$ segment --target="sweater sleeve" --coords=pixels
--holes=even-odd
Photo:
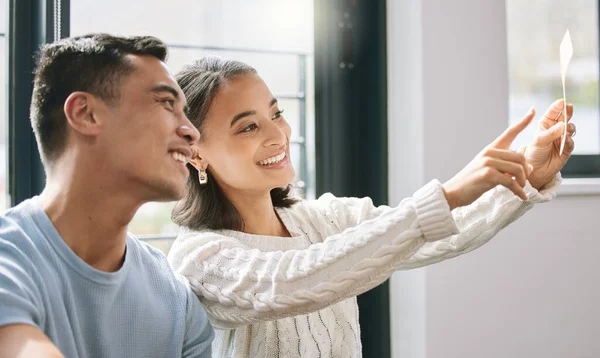
[[[394,208],[381,208],[375,217],[301,250],[273,251],[264,252],[247,246],[236,239],[213,233],[201,233],[184,230],[172,246],[169,255],[169,260],[173,268],[188,279],[192,288],[202,301],[215,327],[228,328],[314,312],[341,300],[357,295],[383,282],[400,263],[409,258],[426,242],[439,240],[456,232],[456,227],[439,181],[432,181]]]
[[[552,181],[539,191],[532,187],[528,181],[524,189],[530,200],[523,201],[506,188],[499,186],[485,194],[469,206],[459,208],[453,211],[453,215],[461,234],[451,236],[442,240],[425,244],[408,260],[398,269],[420,267],[432,264],[467,253],[485,244],[501,230],[530,210],[535,203],[546,202],[555,198],[558,193],[562,179],[559,172]]]
[[[435,261],[435,249],[442,256],[452,254],[442,250],[442,239],[452,237],[461,238],[454,217],[460,217],[465,228],[471,219],[468,211],[451,213],[439,182],[432,181],[395,207],[375,207],[369,199],[324,197],[310,204],[338,226],[340,233],[330,235],[322,242],[312,244],[307,249],[264,252],[247,246],[236,239],[212,233],[184,232],[175,242],[168,257],[174,269],[188,278],[195,293],[199,296],[215,326],[221,328],[233,328],[259,321],[268,321],[317,311],[342,300],[358,295],[382,283],[396,270],[422,266],[422,260]],[[509,199],[494,192],[487,196],[494,208]],[[504,211],[499,209],[498,213],[504,215]]]

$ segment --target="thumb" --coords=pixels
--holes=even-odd
[[[518,122],[511,126],[506,130],[493,142],[491,146],[500,149],[508,149],[514,140],[531,122],[535,115],[535,111],[532,107],[527,114]]]
[[[564,122],[558,122],[548,129],[545,130],[538,133],[534,141],[535,145],[540,147],[548,145],[554,141],[560,138],[564,132],[565,125]]]

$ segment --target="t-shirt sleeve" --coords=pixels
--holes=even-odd
[[[0,326],[4,326],[12,324],[28,324],[39,328],[41,320],[40,301],[39,291],[32,276],[28,260],[25,254],[11,242],[0,238]]]
[[[186,328],[184,345],[182,357],[192,357],[211,358],[211,346],[214,336],[214,331],[208,319],[207,314],[196,295],[192,291],[190,287],[186,284],[187,305],[186,312]]]

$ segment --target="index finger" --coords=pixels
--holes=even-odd
[[[508,149],[514,140],[531,122],[535,114],[535,110],[532,108],[520,121],[514,124],[507,129],[493,142],[490,146],[498,149]]]

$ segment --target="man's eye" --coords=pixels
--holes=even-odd
[[[281,117],[284,111],[283,109],[279,110],[274,114],[274,115],[272,119],[277,119]]]

